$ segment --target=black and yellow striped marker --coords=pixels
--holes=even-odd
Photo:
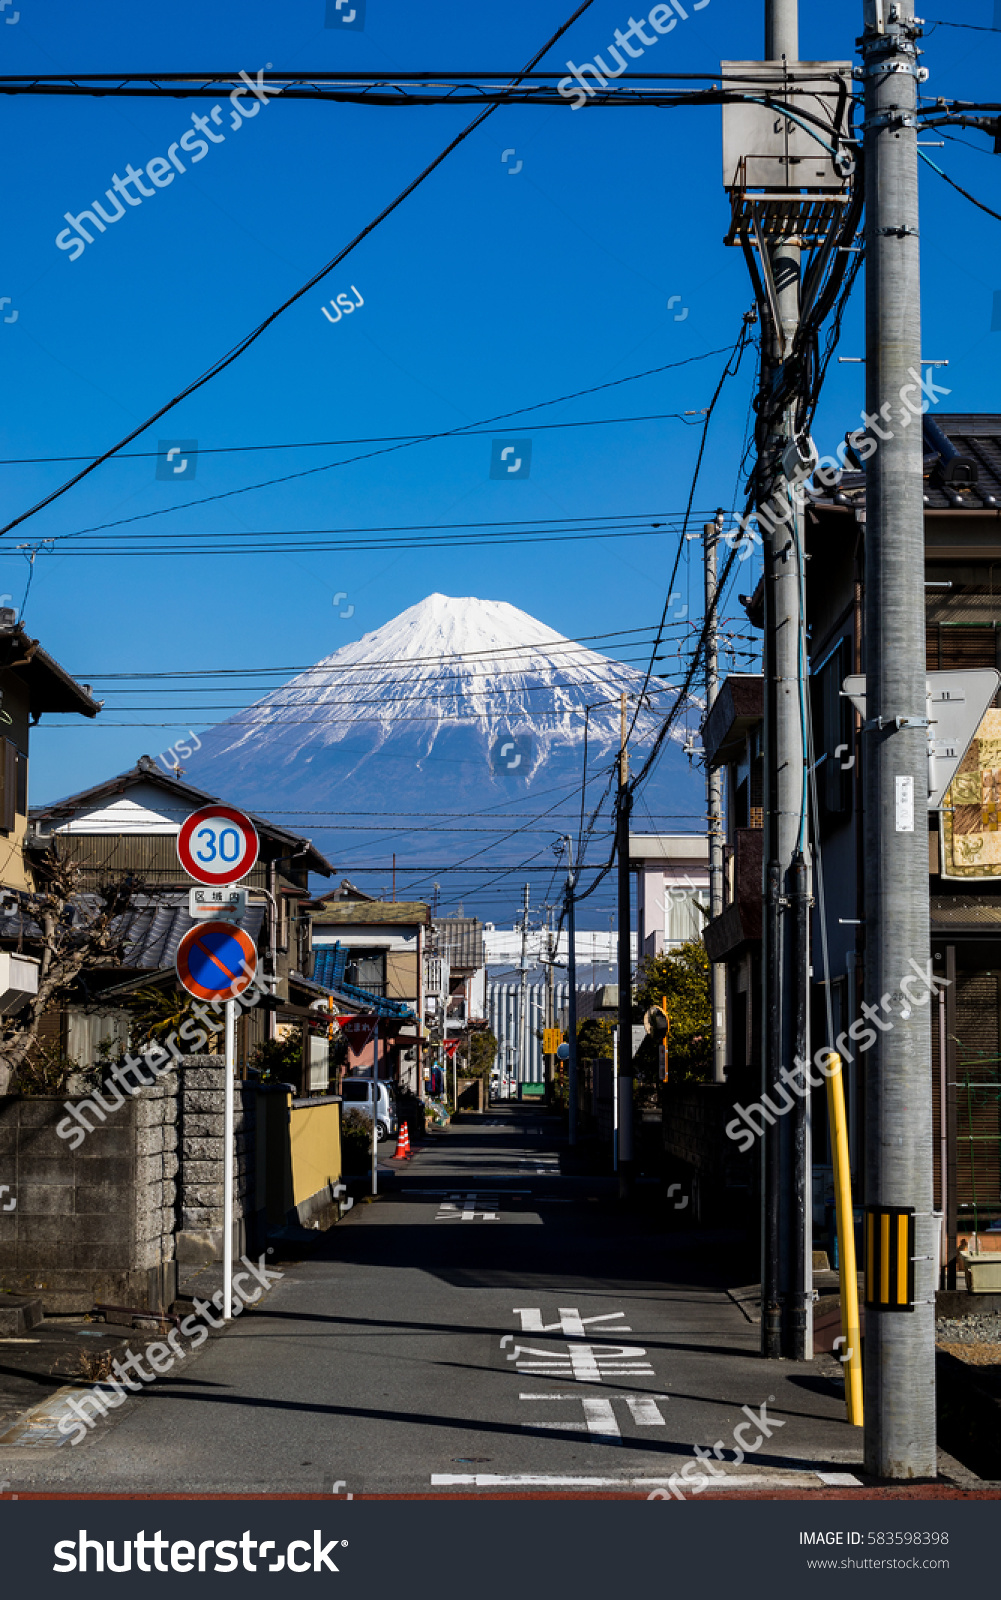
[[[915,1213],[912,1209],[873,1206],[866,1209],[865,1305],[868,1309],[909,1312],[913,1310],[914,1296]]]

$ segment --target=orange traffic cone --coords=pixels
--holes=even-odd
[[[397,1147],[394,1155],[394,1159],[409,1159],[411,1155],[408,1126],[407,1122],[403,1122],[399,1127]]]

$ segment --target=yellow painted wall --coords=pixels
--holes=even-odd
[[[386,968],[386,990],[387,998],[414,1002],[418,994],[418,966],[416,953],[401,951],[388,951],[387,955]]]
[[[336,1183],[341,1178],[340,1103],[331,1103],[318,1106],[290,1107],[290,1132],[293,1190],[293,1204],[297,1205],[306,1200],[330,1183]]]
[[[24,843],[27,832],[27,817],[16,812],[14,829],[8,834],[0,833],[0,886],[17,891],[31,891],[34,886],[25,857]],[[27,756],[29,752],[29,697],[27,687],[14,671],[2,671],[0,675],[0,686],[3,692],[3,708],[12,720],[0,728],[0,735],[9,739]],[[28,781],[30,786],[31,773],[29,761]]]

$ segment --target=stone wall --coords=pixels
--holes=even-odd
[[[180,1157],[180,1198],[176,1254],[179,1264],[200,1264],[222,1259],[223,1241],[225,1068],[222,1056],[187,1057],[182,1069],[179,1103]],[[256,1092],[238,1081],[235,1087],[234,1255],[244,1254],[254,1231]]]
[[[8,1186],[0,1201],[0,1290],[41,1296],[46,1313],[86,1313],[96,1301],[139,1308],[168,1306],[176,1293],[173,1237],[176,1221],[178,1150],[176,1074],[168,1074],[133,1097],[104,1095],[105,1112],[86,1097],[0,1096],[0,1183]],[[82,1138],[59,1136],[62,1131],[90,1129]]]

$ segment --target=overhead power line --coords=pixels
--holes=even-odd
[[[261,489],[295,481],[426,443],[470,436],[468,429],[482,429],[511,417],[524,417],[528,412],[554,405],[563,404],[599,391],[702,361],[719,351],[709,351],[601,385],[523,407],[469,424],[461,424],[447,430],[406,437],[402,440],[360,455],[283,475],[197,499],[182,502],[100,524],[60,537],[75,538],[209,504]]]
[[[492,114],[496,107],[491,104],[485,107],[400,193],[333,258],[297,290],[224,356],[112,447],[89,463],[55,490],[0,529],[0,534],[7,533],[59,498],[186,398],[203,387],[231,365],[260,337],[273,322],[327,276],[370,234],[385,220]],[[559,39],[592,4],[594,0],[584,0],[554,33],[514,79],[515,84],[534,68]]]
[[[570,636],[552,641],[518,643],[514,645],[486,647],[471,651],[458,651],[443,655],[407,657],[405,665],[410,667],[432,663],[451,664],[462,661],[478,661],[484,659],[502,659],[517,653],[558,651],[574,645],[586,646],[595,642],[651,631],[649,626],[583,636]],[[312,671],[315,663],[302,667],[279,667],[264,669],[258,666],[248,668],[196,669],[183,669],[176,672],[158,672],[98,673],[76,672],[74,676],[83,679],[93,675],[109,682],[113,679],[142,677],[146,678],[245,675],[265,670],[286,673]],[[401,658],[397,657],[370,658],[366,661],[338,667],[323,665],[323,671],[354,671],[381,666],[402,666]]]
[[[952,178],[919,148],[917,154],[929,166],[953,188],[969,201],[994,219],[1001,221],[1001,213],[991,208],[977,198]]]

